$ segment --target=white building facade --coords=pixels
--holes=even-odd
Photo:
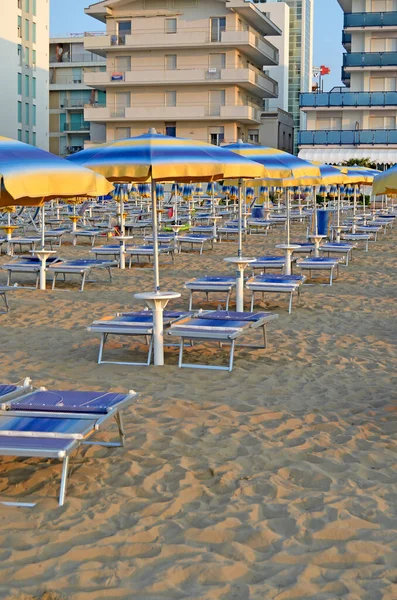
[[[346,51],[343,57],[342,80],[346,87],[335,88],[328,93],[302,94],[300,102],[302,109],[307,113],[307,131],[301,131],[299,139],[300,157],[332,163],[336,163],[351,159],[369,158],[375,164],[393,164],[397,162],[397,0],[337,0],[344,12],[344,25],[342,41]]]
[[[49,103],[48,92],[49,62],[49,0],[7,0],[7,9],[2,7],[0,22],[0,74],[1,78],[0,95],[0,135],[19,140],[39,147],[45,150],[49,149]]]

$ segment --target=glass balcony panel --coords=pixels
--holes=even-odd
[[[344,104],[344,98],[345,94],[343,93],[331,93],[333,94],[329,94],[329,98],[328,102],[330,106],[343,106]]]
[[[374,131],[376,130],[364,130],[355,133],[358,133],[357,138],[355,143],[358,144],[370,144],[374,143]]]
[[[396,26],[397,24],[397,12],[393,11],[389,12],[387,12],[381,13],[383,18],[383,26]]]
[[[355,136],[356,132],[354,131],[340,131],[339,134],[340,134],[340,138],[338,143],[343,144],[354,144],[355,142]]]
[[[302,93],[300,99],[301,106],[307,106],[314,107],[317,105],[316,100],[316,96],[319,94],[309,93]]]
[[[371,101],[371,106],[384,106],[385,104],[385,96],[383,92],[372,92],[371,94],[370,103]]]
[[[356,95],[357,102],[356,106],[370,106],[371,104],[371,93],[367,92],[358,92]]]
[[[302,131],[300,132],[299,133],[299,143],[303,144],[312,145],[315,143],[319,143],[318,142],[314,140],[313,132],[307,131]]]
[[[374,131],[373,142],[373,143],[378,144],[387,144],[388,142],[388,131],[376,130],[378,131]]]
[[[339,144],[341,143],[340,138],[341,140],[341,132],[337,130],[335,131],[328,131],[327,139],[325,142],[325,143],[332,144]]]
[[[385,98],[385,105],[389,105],[387,106],[393,105],[397,105],[397,92],[393,91],[389,92],[385,92],[384,94]]]
[[[388,140],[389,144],[397,144],[397,130],[389,130],[388,134]]]

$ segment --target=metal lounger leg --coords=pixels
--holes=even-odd
[[[98,356],[98,364],[101,364],[102,362],[102,357],[104,349],[104,346],[106,342],[108,336],[109,335],[105,333],[101,333],[100,346]]]
[[[56,285],[56,280],[57,274],[54,270],[53,274],[52,289],[53,290],[54,290]]]
[[[234,354],[235,344],[235,340],[232,340],[231,345],[230,351],[229,368],[229,372],[231,372],[233,367]]]
[[[227,294],[225,308],[227,312],[229,310],[229,306],[231,294],[231,291],[228,291]]]
[[[255,293],[252,289],[251,296],[251,307],[250,309],[252,313],[254,309],[254,295]]]
[[[289,308],[288,311],[290,315],[292,311],[292,309],[293,294],[292,290],[290,294],[289,304]]]
[[[329,285],[332,286],[333,274],[333,268],[331,268],[330,271],[330,280]]]
[[[11,282],[12,274],[10,270],[8,271],[7,282],[7,286],[10,286],[11,284]]]
[[[111,267],[107,267],[108,272],[109,276],[109,281],[112,283],[113,280],[112,279]]]
[[[59,506],[63,506],[65,498],[66,492],[67,482],[68,470],[69,460],[69,456],[66,456],[63,460],[62,468],[61,481],[60,491],[59,498]]]
[[[86,273],[85,271],[82,275],[82,281],[80,291],[83,292],[86,278]]]
[[[189,306],[188,310],[191,311],[192,311],[193,297],[193,290],[190,289],[189,300]]]

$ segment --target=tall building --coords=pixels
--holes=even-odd
[[[397,141],[396,120],[397,98],[397,0],[337,0],[344,12],[344,24],[342,40],[346,52],[343,56],[342,79],[346,87],[335,88],[328,93],[302,94],[300,103],[307,116],[307,131],[301,131],[299,140],[300,157],[327,162],[339,162],[355,158],[368,158],[373,162],[380,164],[394,164],[397,160]]]
[[[26,142],[48,150],[48,122],[49,26],[49,0],[6,0],[7,7],[2,6],[0,22],[0,75],[1,79],[0,94],[0,135]]]
[[[100,141],[100,124],[103,128],[102,137],[108,141],[140,134],[154,126],[159,132],[218,144],[239,139],[258,141],[264,98],[277,98],[277,83],[263,70],[278,64],[278,51],[264,36],[282,35],[280,29],[253,4],[238,0],[106,0],[88,6],[86,13],[106,24],[106,32],[85,34],[85,49],[106,58],[106,71],[85,73],[84,83],[106,93],[106,104],[95,102],[85,108],[85,120],[96,124],[97,139],[93,135],[91,142]]]
[[[84,49],[84,36],[71,34],[67,37],[57,38],[50,38],[50,78],[49,145],[51,152],[58,155],[65,156],[83,149],[85,145],[91,138],[91,124],[84,120],[84,104],[105,104],[105,92],[88,87],[84,82],[84,75],[93,72],[106,72],[106,59]]]
[[[279,3],[287,5],[290,9],[289,14],[290,21],[289,26],[289,66],[288,89],[288,104],[287,111],[293,115],[296,134],[300,129],[305,128],[305,116],[300,109],[299,104],[300,93],[311,91],[313,65],[313,30],[314,0],[265,0],[265,2],[253,1],[266,13],[271,3]],[[294,145],[295,152],[297,152],[298,144],[297,135],[296,135]]]

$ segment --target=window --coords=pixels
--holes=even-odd
[[[248,129],[248,142],[253,143],[259,143],[259,129]],[[284,134],[285,136],[285,131]]]
[[[21,123],[22,121],[22,102],[20,101],[18,101],[17,109],[18,111],[18,122]]]
[[[115,59],[115,70],[118,72],[123,72],[130,71],[131,69],[131,56],[117,56]]]
[[[32,12],[35,17],[37,13],[37,9],[36,4],[37,0],[32,0]]]
[[[32,52],[32,63],[34,70],[36,67],[36,50],[33,49]]]
[[[213,53],[209,55],[209,68],[214,69],[224,69],[226,66],[226,54],[224,53]]]
[[[176,122],[166,122],[165,125],[165,134],[168,136],[172,137],[176,137]]]
[[[32,39],[33,43],[36,43],[36,24],[34,21],[32,24]]]
[[[29,130],[25,130],[25,141],[28,145],[30,141],[30,137]]]
[[[25,74],[25,96],[29,96],[29,87],[30,89],[29,80],[29,75]]]
[[[169,54],[165,56],[165,66],[166,70],[173,70],[177,69],[177,55],[175,54]]]
[[[165,94],[165,105],[168,107],[175,107],[177,104],[177,92],[175,91],[166,91]]]
[[[29,4],[30,6],[30,4],[29,0],[25,0],[25,11],[28,12],[29,12],[30,8]]]
[[[29,38],[29,20],[27,19],[25,19],[25,38],[28,42]]]
[[[18,66],[22,66],[22,47],[19,43],[17,48],[18,60]]]
[[[27,125],[29,124],[30,114],[30,108],[29,103],[25,103],[25,124]]]
[[[22,9],[22,0],[18,0],[17,3],[17,7],[18,9]]]
[[[132,28],[132,24],[131,20],[127,20],[125,21],[119,21],[117,25],[118,27],[118,32],[119,36],[124,35],[131,35]]]
[[[36,132],[33,132],[32,135],[32,145],[35,146],[36,146]]]
[[[118,140],[125,139],[130,137],[130,128],[124,127],[116,127],[115,130],[115,139]]]
[[[82,68],[73,68],[72,73],[73,71],[73,76],[72,74],[73,79],[73,83],[78,84],[82,83]]]
[[[64,132],[65,131],[66,119],[66,113],[61,113],[60,116],[60,132]]]
[[[22,141],[22,130],[20,129],[18,129],[18,141]]]
[[[222,126],[220,127],[210,127],[209,130],[209,140],[211,144],[219,146],[220,144],[224,142],[224,127]]]
[[[19,73],[17,75],[18,94],[19,95],[23,94],[22,93],[22,75],[23,74]]]
[[[36,126],[37,109],[35,104],[34,106],[33,104],[32,109],[32,125],[35,126]]]
[[[225,17],[217,18],[211,18],[211,42],[218,42],[222,41],[222,33],[226,31],[226,19]]]
[[[37,82],[35,77],[33,77],[32,80],[32,93],[33,99],[36,99],[37,87]]]
[[[165,30],[167,34],[173,34],[177,33],[177,19],[175,18],[166,18],[165,21]]]
[[[17,31],[18,37],[21,38],[22,36],[22,20],[21,16],[18,16],[18,20]]]
[[[30,55],[29,48],[27,47],[25,47],[25,63],[28,67],[30,63]]]

